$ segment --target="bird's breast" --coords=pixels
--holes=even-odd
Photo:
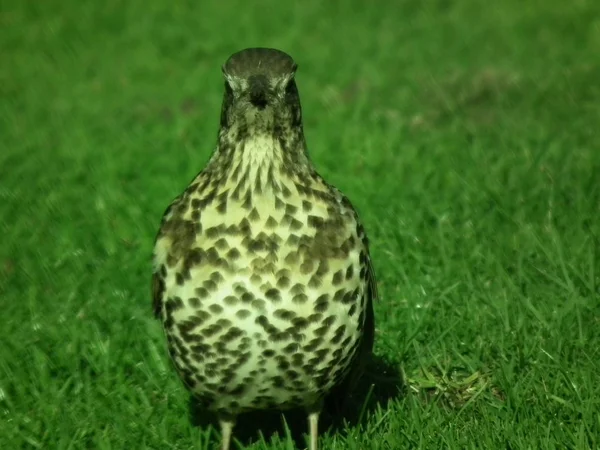
[[[365,285],[361,277],[361,251],[353,218],[337,206],[326,202],[318,195],[303,195],[304,191],[288,180],[281,183],[287,190],[287,195],[264,192],[252,195],[249,203],[243,195],[237,199],[229,198],[225,210],[216,204],[206,205],[199,215],[198,233],[177,262],[166,269],[164,320],[173,358],[179,369],[192,377],[186,382],[198,391],[218,393],[211,384],[218,379],[229,379],[225,389],[247,390],[246,401],[260,403],[263,407],[278,395],[293,403],[294,392],[304,392],[317,397],[341,379],[356,351],[364,318]],[[158,265],[168,266],[168,244],[167,249]]]

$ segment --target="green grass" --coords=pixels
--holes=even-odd
[[[388,372],[370,374],[377,386],[361,422],[323,436],[323,449],[566,449],[600,447],[600,238],[600,2],[546,0],[485,2],[470,0],[343,2],[239,2],[140,2],[43,1],[23,0],[0,5],[0,143],[0,330],[0,449],[207,449],[216,446],[214,431],[190,423],[187,394],[169,363],[160,324],[152,318],[149,292],[150,254],[162,210],[204,164],[215,143],[222,89],[220,66],[230,53],[246,46],[275,46],[290,52],[299,62],[298,82],[302,97],[309,150],[320,172],[353,200],[369,230],[381,296],[376,306],[377,328],[376,353]],[[282,435],[247,445],[248,449],[291,449],[294,445]],[[381,386],[402,371],[406,384],[382,395]],[[304,433],[305,422],[289,423],[290,429]]]

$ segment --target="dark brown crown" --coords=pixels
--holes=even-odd
[[[297,67],[292,57],[280,50],[268,48],[248,48],[235,53],[229,57],[223,67],[223,72],[229,76],[241,78],[249,78],[254,75],[264,75],[270,78],[282,78],[294,73]]]

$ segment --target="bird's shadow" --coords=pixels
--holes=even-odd
[[[358,425],[379,407],[385,407],[389,400],[401,396],[405,387],[404,380],[397,364],[393,365],[383,359],[373,355],[354,393],[348,393],[347,403],[342,407],[332,401],[325,401],[325,407],[319,423],[319,429],[331,433],[343,433],[346,428]],[[262,411],[243,414],[238,417],[234,432],[234,438],[244,446],[263,439],[268,442],[274,436],[287,436],[286,425],[293,440],[298,448],[306,448],[305,434],[308,430],[307,414],[305,410],[295,409],[286,412],[274,411]],[[189,402],[190,418],[192,425],[204,428],[211,426],[218,430],[215,414],[205,410],[192,395]]]

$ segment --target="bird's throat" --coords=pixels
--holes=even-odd
[[[232,165],[232,169],[229,175],[229,180],[233,183],[239,183],[243,185],[242,188],[249,188],[259,192],[267,191],[272,188],[279,189],[280,179],[283,174],[284,151],[280,142],[274,136],[265,134],[257,134],[259,135],[250,136],[238,142],[233,152]]]
[[[272,192],[280,192],[284,185],[300,176],[304,176],[312,171],[312,167],[305,150],[305,142],[301,127],[296,129],[289,128],[267,133],[244,129],[221,129],[218,148],[213,157],[211,163],[219,167],[219,172],[223,173],[227,187],[230,191],[245,192],[251,191],[255,194],[268,194]]]

